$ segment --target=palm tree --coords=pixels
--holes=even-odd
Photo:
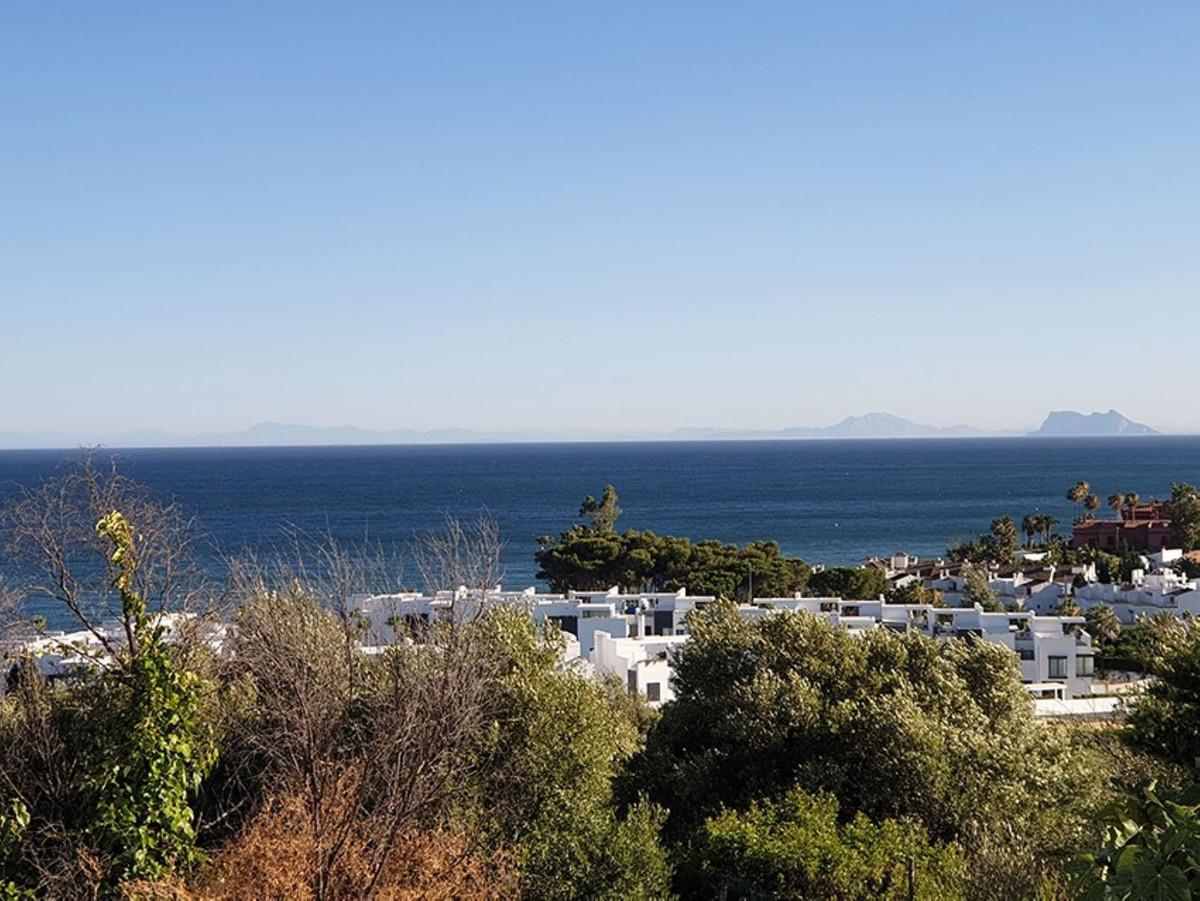
[[[1116,640],[1121,632],[1121,624],[1119,618],[1109,606],[1098,605],[1088,611],[1086,629],[1098,645],[1102,646],[1107,645]]]
[[[1090,486],[1087,481],[1081,480],[1071,487],[1066,494],[1066,498],[1077,506],[1081,505],[1090,494]]]
[[[1026,548],[1032,548],[1034,536],[1041,531],[1040,522],[1040,517],[1035,514],[1030,514],[1023,517],[1021,528],[1026,537]]]
[[[1043,533],[1044,542],[1047,546],[1050,542],[1051,534],[1054,526],[1060,522],[1054,517],[1048,514],[1044,514],[1039,517],[1041,529]]]
[[[1073,597],[1068,596],[1064,596],[1061,602],[1054,612],[1055,616],[1083,616],[1083,611]]]
[[[1100,498],[1097,495],[1089,493],[1085,498],[1083,503],[1088,511],[1087,517],[1090,519],[1094,517],[1094,511],[1098,509],[1101,504]]]
[[[1129,518],[1133,520],[1135,513],[1135,509],[1140,503],[1141,499],[1139,494],[1136,491],[1127,493],[1124,497],[1124,506],[1129,509]]]
[[[1113,493],[1107,498],[1107,503],[1114,512],[1119,515],[1120,511],[1126,504],[1126,499],[1127,495],[1119,493]]]

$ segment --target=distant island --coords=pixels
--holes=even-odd
[[[627,431],[528,429],[524,430],[488,431],[459,428],[372,430],[346,425],[331,427],[265,422],[240,431],[180,434],[157,430],[131,431],[108,434],[62,432],[44,433],[0,432],[0,449],[50,449],[101,445],[111,447],[250,447],[442,444],[628,441],[867,439],[1000,437],[1118,437],[1162,434],[1151,427],[1129,419],[1115,410],[1085,414],[1073,411],[1053,411],[1037,429],[988,430],[966,425],[943,427],[920,424],[883,411],[848,417],[828,426],[795,426],[772,430],[735,429],[714,427],[686,427],[667,433]]]
[[[1088,415],[1073,411],[1055,411],[1050,413],[1042,424],[1032,435],[1044,437],[1102,437],[1155,435],[1160,433],[1147,425],[1130,420],[1115,410],[1111,409],[1105,413],[1095,412]]]

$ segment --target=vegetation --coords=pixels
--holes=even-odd
[[[1088,756],[1035,723],[1012,653],[989,643],[940,642],[917,635],[876,630],[857,638],[812,616],[779,616],[747,621],[727,604],[693,615],[690,641],[676,656],[674,703],[667,705],[625,778],[626,792],[643,791],[670,811],[666,833],[677,848],[705,842],[706,824],[730,811],[747,811],[755,801],[783,798],[795,788],[836,799],[842,819],[862,815],[878,825],[890,820],[918,825],[933,843],[958,845],[967,860],[986,860],[989,866],[1014,869],[988,877],[1032,887],[1043,867],[1077,845],[1087,829],[1084,800],[1092,789]],[[1008,836],[1005,855],[984,854],[999,835]],[[1040,856],[1030,865],[1023,853],[1031,848]]]
[[[844,824],[839,821],[837,800],[829,795],[815,796],[795,787],[777,800],[753,801],[745,811],[725,810],[700,827],[687,866],[681,869],[681,882],[686,883],[689,896],[716,897],[723,891],[753,889],[778,899],[838,898],[843,899],[946,899],[962,897],[966,867],[957,847],[934,844],[919,826],[907,821],[885,820],[876,824],[860,812]]]
[[[1144,624],[1139,646],[1132,652],[1155,677],[1128,716],[1132,741],[1146,750],[1183,763],[1192,764],[1200,757],[1200,625],[1194,620],[1181,621],[1168,616]]]
[[[805,587],[813,570],[804,561],[783,556],[777,543],[762,540],[741,547],[710,540],[693,543],[690,539],[634,530],[618,533],[614,527],[620,512],[616,490],[610,485],[605,487],[601,501],[586,497],[578,513],[587,521],[575,525],[557,537],[542,536],[535,557],[539,567],[538,578],[546,580],[553,590],[604,590],[614,586],[631,591],[672,591],[684,588],[691,594],[746,600],[751,596],[790,596]]]
[[[1154,780],[1131,789],[1110,804],[1103,813],[1103,841],[1101,849],[1082,855],[1075,865],[1073,886],[1079,898],[1100,901],[1111,899],[1191,899],[1200,889],[1200,787],[1194,786],[1186,792],[1173,796],[1160,794]]]
[[[927,588],[921,581],[917,580],[895,589],[891,590],[886,594],[885,598],[889,603],[930,605],[936,607],[944,607],[945,603],[941,590]]]
[[[1200,489],[1193,485],[1185,483],[1177,483],[1171,485],[1171,496],[1167,504],[1167,512],[1171,522],[1174,542],[1187,553],[1200,547]]]
[[[111,651],[58,685],[48,684],[32,659],[20,661],[0,702],[0,897],[295,897],[319,899],[378,897],[662,898],[670,894],[671,867],[658,837],[666,812],[639,799],[619,808],[613,798],[614,779],[641,743],[649,717],[623,690],[560,666],[562,636],[513,608],[430,628],[376,656],[357,652],[363,625],[341,602],[376,574],[373,564],[331,546],[307,562],[237,560],[222,594],[234,616],[223,654],[215,656],[202,638],[206,617],[169,620],[142,600],[186,569],[182,555],[162,555],[154,537],[176,534],[169,509],[138,501],[141,489],[88,464],[21,500],[7,515],[8,547],[45,566],[47,593]],[[495,546],[490,529],[451,526],[423,543],[424,569],[488,580]],[[96,609],[119,613],[124,640],[115,642],[93,617]],[[177,595],[182,607],[199,610],[197,594]],[[81,527],[111,500],[118,505]]]
[[[1097,605],[1086,613],[1086,630],[1091,636],[1095,644],[1102,650],[1112,647],[1121,636],[1122,629],[1120,620],[1110,607]]]
[[[993,520],[989,532],[974,539],[956,544],[948,550],[951,561],[975,563],[1012,563],[1018,544],[1018,530],[1012,518],[1006,516]],[[1028,516],[1023,521],[1023,528],[1028,538],[1044,525],[1048,531],[1052,521],[1050,517],[1040,518]]]
[[[358,651],[365,626],[351,602],[357,592],[396,585],[395,557],[320,543],[289,558],[232,561],[228,585],[208,586],[189,563],[187,520],[114,472],[86,464],[18,500],[5,514],[6,546],[31,575],[31,589],[75,619],[100,647],[67,679],[50,685],[32,658],[17,659],[0,702],[0,898],[171,897],[183,899],[288,898],[897,898],[1186,898],[1200,882],[1200,814],[1193,767],[1200,754],[1200,625],[1163,615],[1123,628],[1105,607],[1089,612],[1087,626],[1108,657],[1128,659],[1157,677],[1132,706],[1127,727],[1051,725],[1035,720],[1014,655],[1000,645],[879,629],[857,636],[804,613],[745,619],[734,602],[755,593],[879,597],[889,585],[878,567],[812,570],[765,542],[740,547],[617,530],[618,498],[612,487],[580,506],[582,522],[540,545],[538,563],[564,587],[676,587],[726,599],[690,615],[690,639],[673,660],[675,700],[654,713],[622,686],[589,677],[562,663],[563,636],[514,608],[474,609],[433,626],[414,625],[380,655]],[[430,587],[454,584],[475,592],[499,581],[501,541],[493,523],[449,521],[412,549],[421,579]],[[979,541],[993,553],[1014,553],[1021,535],[1012,519],[999,518]],[[965,568],[967,601],[998,609],[983,564]],[[889,602],[940,604],[939,594],[917,582],[887,593]],[[1053,546],[1053,551],[1110,570],[1133,562]],[[218,654],[210,644],[215,596],[229,625]],[[1053,527],[1033,515],[1021,523],[1028,543]],[[115,616],[120,639],[99,626]],[[0,591],[0,608],[12,609],[11,592]]]
[[[985,612],[1002,612],[1004,608],[990,584],[988,572],[985,568],[977,564],[972,564],[964,569],[964,579],[965,583],[963,598],[965,606],[980,605]]]
[[[1084,507],[1088,502],[1091,497],[1095,497],[1091,494],[1089,483],[1081,480],[1073,485],[1066,493],[1066,498],[1071,502],[1077,506],[1077,509]],[[1076,517],[1076,521],[1083,520],[1084,516],[1081,511]]]
[[[119,511],[112,511],[97,522],[96,532],[112,544],[108,560],[129,629],[127,647],[105,688],[111,705],[104,736],[94,736],[91,769],[82,785],[93,808],[91,829],[94,845],[110,856],[112,878],[156,878],[197,861],[191,799],[215,761],[217,750],[211,739],[212,729],[203,716],[203,682],[197,674],[180,667],[164,640],[164,627],[153,625],[143,598],[134,590],[138,552],[132,527]]]
[[[837,597],[857,600],[878,599],[888,591],[889,584],[884,571],[874,567],[853,568],[849,567],[837,567],[816,572],[809,578],[808,587],[811,594],[821,597]]]

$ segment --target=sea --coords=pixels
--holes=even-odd
[[[824,565],[849,565],[901,550],[923,556],[941,555],[949,544],[985,531],[994,517],[1045,512],[1068,524],[1076,512],[1064,495],[1073,483],[1086,479],[1102,500],[1114,492],[1136,491],[1144,498],[1168,496],[1172,481],[1200,482],[1200,437],[1157,436],[1132,438],[1054,438],[730,441],[164,449],[114,450],[122,470],[161,497],[178,502],[206,539],[197,545],[201,563],[219,576],[225,557],[248,549],[266,553],[285,544],[288,530],[331,534],[346,543],[364,539],[403,548],[420,532],[438,528],[446,515],[469,517],[485,512],[500,523],[506,587],[537,585],[534,553],[538,536],[558,533],[575,522],[582,497],[599,494],[607,482],[617,486],[622,514],[617,527],[740,543],[763,539],[777,541],[785,553]],[[0,502],[50,477],[81,451],[0,451]],[[398,587],[420,583],[412,568],[397,576]]]

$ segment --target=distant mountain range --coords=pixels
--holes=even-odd
[[[758,438],[784,439],[813,438],[870,438],[971,437],[1007,434],[1021,434],[1021,432],[991,432],[967,426],[938,427],[918,424],[889,413],[875,412],[859,416],[850,416],[833,425],[817,427],[792,427],[775,430],[743,430],[712,428],[681,428],[672,433],[670,437],[689,440],[731,438],[735,439]]]
[[[1039,428],[1032,430],[992,431],[966,426],[938,427],[915,423],[892,414],[880,412],[848,417],[830,426],[792,427],[775,430],[748,430],[713,428],[682,428],[668,434],[640,432],[605,432],[597,430],[536,430],[482,431],[452,428],[432,430],[369,430],[350,426],[330,427],[264,422],[241,431],[184,435],[161,431],[134,431],[110,434],[40,433],[0,432],[0,448],[62,448],[99,445],[111,447],[306,446],[575,441],[759,439],[875,439],[993,437],[1000,436],[1083,437],[1133,436],[1160,434],[1148,426],[1128,419],[1113,409],[1105,413],[1051,412]]]

